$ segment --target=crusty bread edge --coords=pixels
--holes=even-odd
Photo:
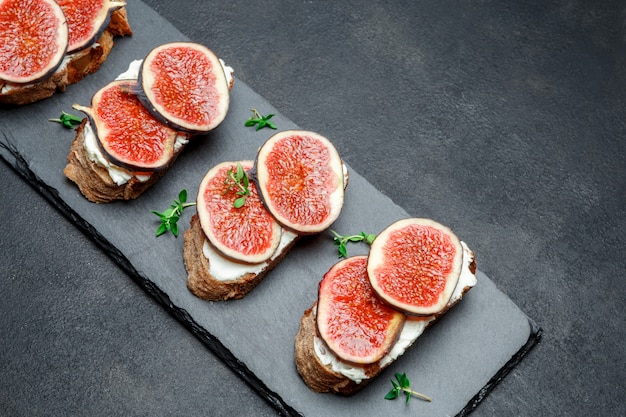
[[[134,176],[129,179],[125,184],[117,185],[111,178],[107,169],[90,160],[84,145],[85,137],[85,127],[88,122],[85,118],[80,125],[76,128],[76,135],[71,145],[69,153],[67,157],[67,164],[63,171],[66,177],[77,185],[81,193],[90,201],[96,203],[106,203],[117,200],[130,200],[136,198],[147,189],[157,182],[160,177],[164,174],[165,170],[154,172],[147,181],[140,181]]]
[[[0,95],[0,103],[11,105],[24,105],[48,98],[57,92],[64,92],[67,86],[76,83],[88,75],[96,72],[106,60],[114,45],[114,36],[132,36],[132,31],[127,19],[127,12],[124,7],[111,13],[111,18],[107,27],[96,41],[93,46],[72,54],[70,59],[64,67],[42,81],[22,87],[14,87],[5,93]],[[0,91],[6,85],[4,81],[0,79]]]
[[[190,226],[186,231],[184,235],[183,257],[185,266],[188,272],[187,287],[193,294],[202,299],[212,301],[223,301],[231,299],[241,299],[259,284],[265,278],[266,274],[274,268],[290,250],[298,238],[293,239],[290,243],[281,249],[281,253],[274,257],[260,273],[247,273],[235,280],[223,281],[214,278],[211,274],[209,261],[203,252],[203,245],[207,239],[202,229],[198,215],[194,214],[190,221]]]

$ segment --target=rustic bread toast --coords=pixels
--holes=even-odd
[[[233,263],[216,251],[211,250],[212,246],[202,229],[198,215],[194,214],[190,222],[190,226],[184,234],[184,243],[183,256],[188,275],[187,285],[189,290],[199,298],[213,301],[235,299],[241,299],[259,284],[264,278],[283,258],[289,252],[300,236],[283,228],[280,244],[274,255],[265,263],[261,266],[257,265],[250,268],[250,272],[243,272],[236,277],[229,279],[219,279],[211,273],[211,263],[206,255],[206,251],[212,251],[215,259],[226,263],[226,268],[237,263]],[[344,189],[348,186],[349,180],[348,170],[344,163]]]
[[[68,162],[64,170],[66,177],[75,183],[86,198],[90,201],[98,203],[105,203],[117,200],[131,200],[136,198],[158,181],[175,161],[182,148],[188,143],[191,135],[178,131],[173,155],[162,168],[148,172],[136,172],[126,169],[111,161],[99,144],[91,117],[86,117],[76,129],[76,135],[71,147],[67,158]],[[133,80],[137,77],[136,72],[141,61],[137,60],[130,63],[128,70],[118,76],[117,80]],[[233,85],[233,69],[227,66],[221,61],[231,90]]]
[[[88,129],[88,119],[84,119],[76,129],[76,135],[73,141],[67,158],[68,162],[63,171],[67,178],[76,183],[82,193],[89,201],[97,203],[104,203],[116,200],[127,200],[134,199],[151,186],[164,174],[165,170],[153,172],[148,178],[137,177],[130,172],[131,178],[123,184],[119,185],[112,179],[106,168],[90,159],[85,146],[86,133]]]
[[[67,86],[76,83],[88,75],[96,72],[106,60],[114,45],[114,38],[133,35],[128,21],[126,8],[121,8],[112,12],[109,24],[95,43],[89,48],[67,55],[65,59],[66,63],[49,77],[41,81],[25,85],[13,84],[0,80],[0,103],[12,105],[22,105],[32,103],[50,97],[57,92],[64,92]]]
[[[270,260],[255,268],[255,272],[244,272],[235,279],[220,280],[211,271],[211,263],[205,254],[204,245],[210,245],[200,225],[199,217],[194,213],[190,222],[190,226],[184,234],[184,245],[183,254],[184,262],[188,272],[187,286],[192,293],[201,299],[215,301],[242,298],[258,285],[266,275],[270,271],[276,266],[289,251],[297,240],[295,236],[285,245],[279,247],[274,255]]]
[[[295,340],[295,362],[297,370],[305,383],[312,391],[320,393],[332,393],[345,396],[353,395],[362,389],[384,369],[393,363],[397,357],[387,356],[375,363],[364,365],[360,365],[348,363],[334,356],[326,346],[318,334],[316,320],[317,300],[311,307],[304,311]],[[451,308],[459,302],[462,298],[475,284],[476,265],[473,253],[465,246],[465,254],[469,258],[464,260],[467,275],[467,280],[460,281],[452,298],[444,309],[435,316],[427,317],[407,317],[404,327],[413,325],[421,331],[413,340],[403,341],[405,349],[409,348],[419,336],[424,331],[431,326]],[[328,358],[333,358],[340,367],[348,371],[343,373],[334,367]],[[326,355],[323,361],[315,350],[324,352]],[[356,375],[351,378],[345,375],[349,373]],[[357,372],[350,372],[350,370],[357,370]],[[404,350],[399,355],[403,354]]]

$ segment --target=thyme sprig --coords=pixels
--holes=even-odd
[[[71,129],[77,126],[84,120],[80,117],[63,111],[58,119],[47,119],[52,122],[56,122],[61,124],[65,127]]]
[[[334,235],[333,240],[335,245],[338,246],[338,257],[343,258],[347,257],[347,248],[346,246],[348,242],[360,242],[362,241],[370,245],[371,245],[377,235],[371,234],[366,234],[365,232],[355,235],[342,235],[333,230],[329,231]]]
[[[227,172],[227,177],[223,183],[229,187],[222,194],[226,194],[234,188],[238,189],[236,193],[239,197],[234,200],[233,205],[236,208],[241,208],[245,203],[247,198],[250,194],[249,185],[249,178],[241,163],[238,162],[235,169],[231,167]]]
[[[410,382],[406,374],[394,373],[397,381],[391,380],[393,387],[393,389],[388,392],[384,398],[387,400],[391,400],[396,399],[401,393],[405,393],[406,398],[405,402],[408,406],[411,396],[414,396],[430,403],[432,400],[431,398],[423,394],[413,391],[410,387]]]
[[[265,127],[267,127],[275,130],[277,129],[276,125],[269,120],[276,114],[270,114],[263,116],[255,109],[251,109],[254,115],[254,116],[245,121],[245,126],[249,127],[256,126],[257,131]]]
[[[196,205],[196,202],[187,203],[187,192],[184,188],[179,194],[178,197],[170,207],[163,212],[159,212],[155,210],[151,210],[152,213],[158,216],[160,220],[160,224],[156,232],[157,237],[169,231],[176,237],[178,236],[178,227],[177,223],[181,216],[184,208]]]

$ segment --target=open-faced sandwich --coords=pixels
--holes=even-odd
[[[50,97],[56,92],[63,92],[68,85],[76,83],[89,74],[96,72],[108,57],[114,45],[114,37],[133,35],[126,14],[125,1],[99,0],[0,0],[0,103],[20,105],[31,103]]]
[[[175,42],[161,45],[153,50],[142,60],[133,61],[126,72],[94,94],[90,106],[74,105],[74,107],[88,115],[76,129],[76,136],[71,146],[64,174],[75,183],[89,201],[100,203],[134,199],[151,186],[164,174],[190,139],[194,136],[207,133],[219,125],[225,118],[229,107],[229,91],[233,84],[232,69],[224,65],[211,50],[200,44],[189,42]]]
[[[208,172],[201,182],[196,202],[197,214],[192,217],[190,227],[184,234],[184,260],[188,275],[187,287],[199,298],[210,300],[240,299],[248,294],[283,257],[300,236],[319,233],[328,228],[339,216],[344,200],[344,192],[348,179],[347,171],[337,151],[330,141],[317,133],[305,131],[285,131],[276,134],[266,141],[259,150],[255,161],[225,162],[217,165]]]
[[[349,395],[356,393],[407,350],[425,330],[453,306],[461,300],[464,294],[476,284],[474,253],[446,227],[429,219],[412,218],[398,221],[389,226],[374,239],[368,256],[355,256],[341,260],[328,271],[319,284],[318,299],[304,312],[295,341],[295,360],[297,371],[312,391]]]

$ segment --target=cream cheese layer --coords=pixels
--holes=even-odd
[[[219,281],[230,281],[235,280],[249,273],[255,274],[259,274],[271,264],[297,236],[295,233],[283,229],[281,233],[281,238],[278,246],[274,253],[268,260],[261,263],[253,264],[249,264],[233,261],[223,256],[213,248],[206,238],[203,245],[203,253],[209,262],[209,272],[212,277]]]

